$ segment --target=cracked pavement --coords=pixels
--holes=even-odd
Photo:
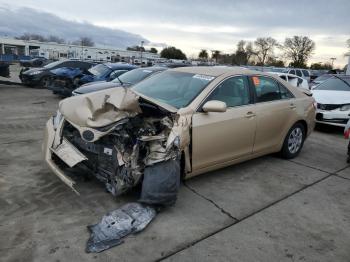
[[[0,85],[0,143],[2,147],[0,155],[0,261],[200,261],[350,261],[350,168],[346,162],[347,142],[338,130],[316,131],[308,138],[299,157],[292,160],[283,160],[273,155],[263,157],[202,175],[186,181],[181,187],[176,205],[163,211],[141,234],[128,237],[124,244],[98,254],[86,254],[84,250],[89,234],[85,226],[97,222],[104,214],[138,198],[139,188],[119,198],[114,198],[104,190],[104,186],[95,180],[81,181],[78,188],[82,195],[78,196],[49,171],[42,160],[41,143],[45,121],[56,111],[59,99],[46,90],[32,89],[14,85]]]

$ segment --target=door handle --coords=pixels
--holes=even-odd
[[[250,111],[246,113],[248,114],[245,115],[246,118],[251,118],[256,116],[256,114]]]
[[[292,109],[295,109],[297,107],[293,104],[295,103],[291,103],[289,107]]]

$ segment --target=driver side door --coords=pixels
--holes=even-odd
[[[226,103],[227,107],[226,112],[204,112],[200,109],[193,115],[192,124],[192,171],[194,171],[226,162],[252,154],[256,127],[255,110],[255,106],[252,102],[252,97],[249,86],[248,81],[246,76],[235,76],[225,80],[218,85],[203,103],[213,100],[218,100]]]

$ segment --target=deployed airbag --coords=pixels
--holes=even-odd
[[[144,180],[143,178],[141,197],[138,201],[145,204],[160,206],[169,206],[174,205],[177,199],[177,194],[179,189],[180,183],[180,164],[178,159],[175,159],[157,163],[151,166],[147,166],[144,171]]]

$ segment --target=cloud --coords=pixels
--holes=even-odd
[[[148,40],[139,35],[116,29],[113,29],[94,25],[88,22],[80,22],[65,20],[52,14],[35,10],[31,8],[22,8],[16,9],[0,8],[0,35],[15,36],[19,36],[25,33],[34,33],[46,36],[52,35],[60,37],[68,41],[73,41],[85,36],[92,38],[97,46],[105,46],[123,48],[134,45],[139,45],[141,41],[149,42]]]

